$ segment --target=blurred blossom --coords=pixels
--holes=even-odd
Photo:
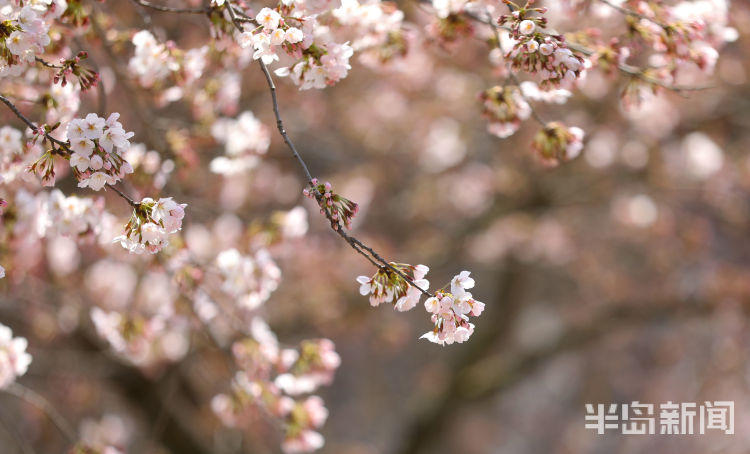
[[[656,138],[663,138],[668,136],[679,122],[680,118],[679,110],[662,95],[655,95],[649,91],[643,90],[640,95],[642,99],[638,105],[629,107],[624,113],[635,126],[638,131],[649,136]]]
[[[215,243],[214,244],[214,248],[223,248],[230,247],[237,244],[242,233],[243,227],[242,221],[235,215],[231,213],[223,213],[215,221],[212,229]]]
[[[641,194],[630,196],[622,196],[615,199],[612,206],[613,214],[616,219],[623,223],[643,228],[651,226],[657,220],[658,214],[658,209],[655,203],[648,195]]]
[[[596,168],[600,168],[607,167],[613,164],[617,155],[617,137],[612,131],[604,130],[596,133],[592,136],[587,145],[584,156],[588,164]]]
[[[60,236],[55,236],[49,240],[47,251],[47,258],[51,268],[54,273],[61,276],[68,275],[77,269],[80,263],[80,255],[75,241],[71,238]]]
[[[303,237],[307,233],[308,227],[307,211],[302,206],[297,206],[285,214],[282,222],[281,231],[283,237],[290,239]]]
[[[270,144],[270,130],[257,119],[251,111],[245,111],[239,115],[237,119],[221,118],[214,123],[211,129],[212,136],[220,143],[225,144],[225,156],[213,159],[211,163],[211,170],[216,173],[228,175],[245,172],[256,167],[260,161],[259,156],[266,153]]]
[[[114,414],[105,414],[99,421],[91,418],[86,418],[81,422],[79,431],[80,431],[81,442],[94,449],[103,449],[108,446],[116,447],[124,451],[128,439],[130,435],[130,431],[122,417]]]
[[[635,140],[631,140],[624,144],[621,149],[621,159],[624,164],[634,169],[640,169],[646,166],[649,160],[649,155],[647,147],[642,142]]]
[[[690,175],[698,179],[707,179],[720,171],[724,163],[724,157],[723,152],[715,142],[711,138],[704,134],[699,132],[695,132],[687,135],[681,142],[681,153],[683,153],[687,169]]]
[[[200,259],[205,260],[209,259],[213,254],[213,235],[211,231],[202,224],[192,223],[186,228],[184,233],[186,244],[191,253]]]
[[[107,259],[104,259],[97,262],[88,269],[85,276],[85,283],[87,288],[95,300],[106,307],[117,309],[123,308],[130,302],[137,283],[137,275],[131,266],[127,264]]]
[[[174,308],[173,304],[177,294],[174,286],[173,279],[165,273],[161,272],[147,272],[140,280],[138,291],[138,308],[150,314],[160,314],[166,316],[172,315]]]
[[[438,173],[460,162],[466,154],[467,150],[466,144],[461,138],[460,133],[461,131],[460,124],[451,118],[444,117],[437,120],[431,125],[425,141],[423,153],[420,158],[420,163],[423,168],[429,172]]]
[[[492,170],[486,166],[478,164],[471,164],[448,176],[447,175],[448,187],[454,188],[450,191],[440,193],[441,197],[447,198],[446,202],[452,205],[457,212],[473,216],[482,212],[492,201],[494,185]]]
[[[247,202],[250,191],[250,183],[249,179],[242,175],[236,174],[228,174],[223,180],[222,185],[222,189],[219,197],[222,209],[229,211],[235,211],[241,208],[241,206]]]

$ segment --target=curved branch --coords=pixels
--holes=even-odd
[[[2,391],[17,397],[34,406],[47,415],[50,420],[71,443],[75,443],[77,439],[75,432],[64,418],[54,407],[51,403],[38,393],[18,383],[12,383]]]
[[[276,88],[267,66],[259,58],[258,62],[267,82],[271,94],[273,111],[276,119],[277,128],[285,143],[296,159],[304,173],[308,184],[314,192],[315,197],[320,205],[323,197],[313,183],[313,178],[306,163],[289,137],[283,124],[279,109]],[[345,232],[339,223],[333,219],[328,211],[324,210],[325,215],[331,223],[333,230],[340,236],[354,249],[369,260],[373,265],[388,269],[396,274],[427,297],[433,296],[417,285],[414,281],[383,258],[370,247]],[[240,32],[245,32],[234,6],[231,1],[227,0],[225,5],[234,27]]]

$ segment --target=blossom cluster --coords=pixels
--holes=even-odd
[[[254,318],[251,327],[251,336],[234,343],[232,349],[237,364],[240,369],[233,380],[231,393],[216,395],[212,401],[212,409],[227,426],[240,426],[247,423],[248,416],[257,409],[282,422],[285,434],[282,448],[285,453],[311,452],[322,447],[324,442],[322,435],[317,431],[327,419],[328,412],[322,399],[315,395],[309,395],[317,390],[319,386],[330,384],[334,373],[340,363],[340,358],[330,340],[322,339],[303,341],[298,349],[281,348],[274,334],[260,318]]]
[[[128,139],[133,136],[134,132],[126,132],[118,120],[120,113],[113,113],[106,120],[91,112],[84,119],[72,119],[66,128],[71,152],[70,163],[79,181],[78,187],[88,187],[96,191],[101,190],[106,184],[113,185],[127,174],[134,172],[132,166],[121,157],[131,144]]]
[[[553,166],[557,165],[561,162],[571,160],[577,157],[583,148],[584,131],[580,128],[576,127],[568,127],[561,123],[557,122],[550,122],[542,129],[535,136],[532,143],[532,149],[539,160],[543,165]]]
[[[387,267],[381,267],[372,277],[364,276],[358,276],[357,281],[360,285],[360,294],[364,296],[369,295],[370,304],[375,307],[383,303],[394,303],[394,308],[400,311],[408,311],[417,305],[421,296],[420,289],[425,290],[429,287],[429,281],[424,279],[430,268],[421,264],[415,266],[401,263],[390,263],[393,268],[401,273],[400,274]],[[400,275],[406,275],[416,286],[412,285]]]
[[[188,351],[188,338],[187,334],[189,327],[184,318],[176,317],[171,317],[164,313],[150,314],[126,314],[118,310],[108,311],[95,306],[91,310],[91,318],[98,335],[105,340],[118,355],[137,366],[148,366],[161,361],[179,361]]]
[[[45,48],[50,42],[49,29],[50,23],[42,17],[46,13],[49,6],[52,2],[32,2],[32,4],[24,4],[27,2],[4,2],[0,7],[0,21],[3,25],[0,29],[0,77],[19,76],[29,63],[33,64],[36,56],[43,53]]]
[[[13,232],[31,239],[46,238],[53,238],[61,236],[84,241],[96,240],[100,242],[111,241],[107,228],[113,216],[105,211],[103,200],[99,198],[87,198],[75,196],[66,196],[60,191],[56,189],[48,192],[41,192],[33,194],[24,189],[19,189],[11,201],[11,208],[15,221],[12,226]]]
[[[311,51],[308,56],[294,65],[290,68],[280,68],[275,71],[276,76],[289,77],[292,82],[299,86],[301,90],[312,88],[324,88],[328,85],[334,84],[347,76],[351,67],[349,60],[354,52],[353,48],[347,43],[340,44],[336,43],[328,43],[325,48],[325,53],[318,57],[314,56],[319,52]]]
[[[337,228],[341,223],[351,230],[351,223],[354,217],[359,212],[359,205],[356,203],[338,194],[334,193],[330,182],[320,183],[315,177],[311,182],[313,186],[311,190],[307,188],[303,190],[303,194],[310,199],[316,199],[321,209],[321,214],[324,214],[330,221],[333,228]]]
[[[256,22],[260,25],[260,29],[253,33],[253,31],[245,31],[239,34],[238,41],[243,48],[251,46],[251,44],[255,51],[253,55],[253,59],[261,59],[266,65],[279,60],[276,50],[276,46],[285,47],[287,51],[292,52],[296,51],[299,46],[294,46],[303,41],[304,37],[303,31],[296,27],[288,25],[277,10],[265,7],[261,9],[256,18]]]
[[[168,235],[173,234],[181,230],[186,204],[179,204],[170,197],[160,199],[156,201],[150,198],[145,198],[134,207],[133,213],[125,228],[125,234],[115,238],[113,242],[119,242],[124,248],[133,253],[140,254],[146,251],[153,254],[160,251],[169,244]]]
[[[14,181],[20,175],[24,175],[27,165],[24,153],[24,146],[23,135],[21,131],[10,126],[5,125],[0,128],[0,181],[7,183]]]
[[[232,248],[219,253],[215,260],[216,266],[222,279],[221,290],[233,298],[238,307],[248,311],[256,309],[266,302],[272,293],[279,285],[282,273],[266,249],[260,249],[252,255],[243,255],[236,249]]]
[[[128,70],[138,78],[138,83],[145,88],[158,88],[165,89],[157,101],[161,104],[178,100],[183,97],[185,88],[195,83],[203,74],[207,65],[208,46],[203,46],[186,50],[179,49],[172,40],[162,44],[149,30],[141,30],[134,34],[131,40],[134,46],[134,53],[128,63]],[[170,87],[170,82],[177,84]]]
[[[167,45],[158,42],[151,32],[147,30],[142,30],[133,35],[132,42],[135,48],[134,55],[130,60],[128,64],[129,70],[138,77],[139,83],[145,87],[150,87],[169,76],[171,72],[180,69],[176,60],[171,54]]]
[[[127,439],[130,435],[122,418],[113,414],[107,414],[99,421],[89,418],[84,419],[80,426],[80,442],[71,450],[70,454],[124,454]]]
[[[5,388],[16,380],[16,378],[25,374],[31,362],[32,358],[26,351],[28,343],[26,339],[22,337],[14,337],[10,328],[4,325],[0,324],[0,389]]]
[[[482,92],[479,97],[483,104],[483,114],[489,121],[487,128],[490,133],[504,139],[515,133],[519,128],[522,121],[527,119],[531,114],[531,107],[525,99],[520,89],[516,86],[496,86]]]
[[[407,39],[402,29],[404,18],[404,12],[384,2],[376,1],[361,3],[357,0],[342,0],[340,6],[330,12],[339,24],[349,27],[355,27],[357,35],[351,45],[354,52],[361,52],[359,60],[372,66],[382,65],[396,57],[404,56],[408,49]]]
[[[564,38],[560,35],[554,35],[545,31],[547,20],[542,16],[533,16],[529,13],[545,14],[547,8],[529,8],[528,6],[521,8],[516,5],[511,14],[499,16],[498,24],[502,26],[508,24],[511,30],[510,35],[515,41],[513,47],[505,56],[514,70],[520,69],[532,73],[539,73],[542,79],[541,86],[548,87],[571,86],[582,74],[584,67],[584,58],[575,54],[568,48]]]
[[[467,290],[472,288],[475,284],[468,271],[463,271],[451,280],[451,291],[447,292],[441,289],[433,293],[424,303],[426,311],[430,314],[434,329],[420,337],[441,345],[466,342],[474,331],[474,324],[469,323],[469,316],[478,316],[484,311],[484,304],[474,299]],[[369,295],[370,304],[375,307],[384,302],[393,303],[395,310],[407,311],[415,307],[419,302],[423,293],[429,288],[429,281],[424,279],[429,269],[426,265],[414,265],[390,263],[397,272],[387,267],[381,267],[372,277],[360,276],[356,279],[360,286],[360,293],[364,296]]]
[[[311,14],[304,4],[293,2],[285,2],[274,8],[264,8],[259,11],[254,21],[259,27],[237,33],[236,39],[242,48],[253,48],[253,58],[262,60],[264,64],[270,64],[275,61],[279,61],[279,51],[283,51],[289,56],[297,60],[293,65],[276,69],[275,74],[281,77],[288,77],[301,89],[324,88],[346,77],[350,68],[349,60],[354,51],[348,42],[342,44],[335,42],[316,32],[322,28],[318,22],[316,14]]]
[[[53,233],[65,236],[77,237],[89,234],[95,234],[100,232],[103,213],[103,201],[73,196],[66,196],[60,191],[56,189],[48,193],[37,194],[34,203],[37,214],[36,223],[36,230],[40,237],[48,236]],[[18,195],[27,199],[18,202],[19,206],[27,201],[30,195],[19,192]]]
[[[210,168],[212,172],[227,175],[241,173],[255,168],[260,162],[262,155],[266,154],[270,144],[270,129],[259,121],[251,111],[244,111],[236,119],[220,118],[215,121],[211,128],[211,134],[216,140],[225,145],[225,156],[216,157],[211,161]]]
[[[472,294],[466,291],[474,287],[475,282],[468,271],[463,271],[451,280],[450,293],[439,289],[433,297],[427,299],[424,304],[427,312],[431,314],[431,319],[435,326],[433,330],[424,334],[422,338],[441,345],[466,342],[474,331],[474,324],[469,322],[469,316],[475,317],[480,315],[484,310],[485,304],[472,298]]]
[[[80,64],[81,60],[88,58],[88,54],[84,51],[80,51],[77,55],[71,58],[63,58],[60,63],[59,68],[53,79],[54,84],[60,83],[64,88],[68,83],[68,77],[74,76],[78,82],[82,91],[87,90],[98,85],[100,76],[97,72]]]

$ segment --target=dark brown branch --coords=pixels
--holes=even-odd
[[[307,183],[312,189],[319,205],[322,201],[322,196],[313,183],[313,177],[307,165],[287,133],[280,114],[275,84],[266,65],[259,58],[258,62],[264,75],[271,94],[273,111],[276,119],[277,128],[285,143],[296,159],[307,179]],[[331,223],[333,230],[347,242],[352,248],[365,257],[374,265],[382,268],[386,268],[393,272],[403,279],[410,285],[428,297],[433,296],[420,287],[410,278],[378,254],[374,250],[357,239],[346,233],[340,223],[332,219],[327,210],[323,210],[326,216]],[[231,1],[227,0],[226,9],[236,29],[240,32],[244,31],[235,9]]]
[[[109,188],[110,188],[114,191],[121,197],[125,200],[134,208],[138,207],[139,203],[136,202],[113,185],[109,184],[108,183]]]
[[[9,99],[4,96],[0,94],[0,99],[6,106],[10,108],[13,113],[27,125],[30,129],[36,133],[44,130],[34,123],[24,115],[20,111]],[[67,143],[53,137],[47,132],[43,132],[46,139],[53,143],[57,145],[64,150],[69,154],[71,153]]]
[[[58,69],[62,69],[64,67],[61,65],[54,64],[52,63],[47,61],[42,58],[37,56],[36,58],[35,56],[35,61],[48,68]]]

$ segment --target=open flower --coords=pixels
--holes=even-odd
[[[145,197],[134,209],[131,217],[125,228],[125,234],[115,238],[113,242],[118,242],[126,249],[133,253],[140,254],[147,250],[151,254],[158,252],[168,245],[168,236],[180,230],[186,204],[178,204],[170,198],[162,199],[158,201]]]
[[[468,271],[462,271],[451,280],[451,289],[450,293],[440,290],[436,292],[434,296],[425,300],[425,310],[431,314],[431,320],[435,324],[434,329],[420,337],[441,345],[466,342],[474,332],[474,324],[469,322],[469,316],[478,317],[484,310],[485,304],[474,299],[467,289],[473,288],[475,283]]]
[[[391,266],[409,278],[417,287],[413,286],[397,273],[386,267],[380,267],[373,277],[359,276],[356,281],[360,284],[360,292],[363,296],[370,295],[369,301],[373,307],[385,302],[393,303],[395,308],[400,311],[406,311],[412,309],[418,303],[422,293],[419,289],[426,290],[429,286],[429,282],[424,277],[430,269],[424,265],[417,265],[401,264],[392,262]]]
[[[28,343],[26,339],[22,337],[13,338],[11,329],[4,325],[0,324],[0,389],[6,387],[17,379],[16,378],[25,374],[32,359],[32,357],[26,351]]]

